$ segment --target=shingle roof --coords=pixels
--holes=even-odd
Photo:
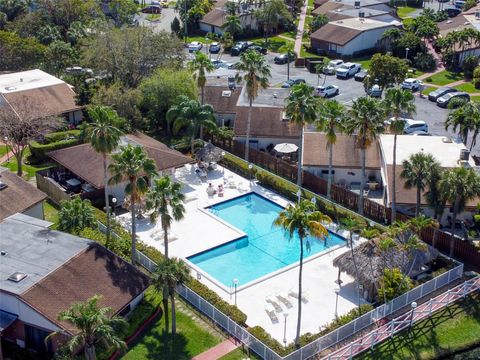
[[[96,188],[101,189],[104,183],[103,176],[103,157],[93,149],[90,144],[82,144],[75,146],[51,152],[48,155],[54,160]],[[193,162],[192,159],[156,140],[144,134],[138,132],[134,134],[129,134],[125,136],[127,142],[137,144],[145,148],[148,156],[156,162],[157,170],[159,171],[177,167]]]
[[[284,109],[277,107],[253,107],[251,121],[250,135],[255,137],[278,138],[296,138],[300,135],[297,126],[293,125],[288,121],[283,120],[283,115]],[[237,113],[234,125],[234,130],[235,136],[245,136],[246,132],[249,107],[239,106],[237,108]]]
[[[242,87],[238,87],[233,91],[231,91],[231,96],[227,97],[221,95],[223,91],[230,91],[229,86],[206,86],[204,91],[204,103],[212,105],[216,113],[236,113],[236,108],[237,102],[242,90]]]
[[[7,187],[0,191],[0,220],[4,219],[9,216],[19,212],[24,212],[40,202],[46,199],[47,195],[20,177],[4,168],[0,167],[0,181],[7,185]]]
[[[209,12],[205,15],[203,17],[200,21],[200,22],[211,25],[219,27],[221,27],[224,25],[226,18],[226,13],[225,11],[221,9],[215,8]]]
[[[344,45],[346,44],[360,34],[363,30],[354,29],[345,27],[332,23],[328,23],[313,33],[310,38],[316,40],[323,41],[340,45]]]
[[[99,304],[103,307],[107,306],[112,309],[112,315],[118,313],[136,297],[142,293],[149,284],[149,278],[140,271],[99,244],[92,242],[90,246],[52,272],[22,294],[21,298],[42,314],[71,333],[75,333],[75,329],[72,325],[57,320],[59,313],[69,308],[73,303],[83,301],[95,295],[102,295],[103,297]]]
[[[331,11],[341,8],[349,8],[351,7],[346,7],[344,3],[338,2],[324,2],[318,7],[314,10],[312,11],[312,15],[316,16],[314,15],[326,14]]]
[[[333,148],[333,166],[347,168],[361,168],[361,163],[360,159],[361,155],[361,150],[356,145],[355,137],[341,134],[337,134],[337,140]],[[304,141],[303,162],[305,166],[328,166],[328,160],[327,141],[324,133],[314,132],[305,132],[304,137]],[[380,169],[380,157],[377,144],[376,142],[366,150],[366,168],[373,169]]]

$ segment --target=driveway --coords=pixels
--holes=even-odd
[[[150,21],[146,19],[149,14],[140,13],[136,15],[136,19],[141,26],[150,27],[154,32],[158,32],[163,31],[171,32],[171,23],[177,14],[174,8],[163,8],[159,19],[155,21]]]

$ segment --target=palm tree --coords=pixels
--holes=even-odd
[[[425,194],[425,196],[428,206],[434,211],[433,218],[439,221],[443,213],[445,207],[446,201],[443,195],[440,191],[439,186],[439,182],[442,176],[442,168],[441,170],[440,165],[437,161],[430,169],[429,177],[427,180],[427,186],[428,190]]]
[[[165,320],[166,326],[166,331],[168,334],[168,296],[170,296],[172,315],[172,334],[175,335],[176,331],[176,319],[175,300],[176,286],[186,282],[189,277],[189,270],[186,264],[183,260],[176,258],[163,258],[157,265],[154,275],[153,283],[157,291],[162,291],[163,295]]]
[[[228,15],[225,20],[225,22],[223,26],[222,25],[223,30],[229,33],[235,38],[235,36],[241,33],[242,33],[243,29],[242,25],[238,16],[234,15]]]
[[[188,62],[188,67],[194,74],[194,78],[197,82],[197,86],[201,89],[201,104],[204,105],[204,90],[206,83],[206,74],[215,70],[215,67],[212,62],[207,55],[199,51],[195,52],[195,58]]]
[[[250,139],[251,117],[253,102],[258,95],[258,91],[261,89],[266,89],[269,85],[269,79],[271,75],[270,68],[265,59],[266,58],[254,50],[243,52],[240,58],[240,61],[237,66],[237,71],[244,72],[244,76],[237,75],[237,82],[244,80],[246,89],[247,96],[249,103],[249,108],[247,120],[245,151],[245,159],[248,163],[249,157],[249,145]]]
[[[94,150],[102,155],[103,159],[104,183],[104,191],[106,215],[106,242],[105,246],[109,249],[110,241],[110,204],[108,194],[108,178],[107,159],[108,155],[117,148],[122,133],[114,124],[119,122],[119,116],[112,108],[104,106],[96,106],[88,109],[88,115],[94,122],[89,125],[88,132],[90,143]]]
[[[385,110],[379,100],[369,97],[361,97],[353,102],[350,112],[349,110],[350,119],[347,123],[347,133],[352,134],[356,134],[356,140],[358,145],[361,150],[361,185],[358,208],[359,215],[363,213],[365,179],[366,155],[366,151],[376,139],[378,135],[384,131],[384,120]]]
[[[318,131],[325,131],[327,142],[327,146],[329,154],[329,165],[328,180],[327,197],[331,199],[331,188],[333,180],[333,146],[336,142],[337,138],[337,132],[341,132],[344,131],[344,123],[346,119],[346,109],[344,105],[334,100],[327,100],[322,106],[319,111]]]
[[[161,226],[163,231],[164,241],[164,254],[167,259],[169,257],[168,250],[168,234],[173,221],[179,221],[184,217],[185,211],[183,203],[185,196],[181,193],[182,185],[176,182],[173,182],[169,176],[164,176],[158,179],[155,179],[153,186],[148,192],[146,196],[147,197],[146,208],[153,211],[150,216],[151,222],[155,223],[160,216]]]
[[[302,296],[302,280],[304,248],[304,240],[308,241],[307,237],[311,236],[316,238],[323,239],[328,236],[328,231],[322,223],[332,221],[329,217],[316,210],[315,205],[308,200],[303,200],[294,205],[289,204],[278,216],[274,221],[274,225],[283,229],[286,233],[289,239],[293,239],[295,235],[298,235],[300,244],[298,295],[298,310],[297,327],[295,344],[298,348],[300,344],[300,339]]]
[[[399,88],[390,88],[387,89],[384,101],[388,111],[393,118],[389,126],[389,130],[394,134],[393,155],[392,180],[392,187],[391,191],[392,195],[392,215],[391,222],[395,222],[396,218],[396,171],[397,139],[397,135],[404,133],[405,122],[402,117],[415,113],[416,108],[415,106],[413,92]]]
[[[405,179],[404,187],[407,189],[414,187],[417,187],[415,214],[415,218],[418,216],[420,211],[421,195],[426,189],[428,179],[431,175],[432,168],[438,168],[439,165],[433,155],[420,152],[412,155],[408,159],[403,161],[403,169],[400,176]]]
[[[68,349],[73,356],[79,348],[83,348],[86,360],[96,360],[96,351],[95,347],[97,343],[101,343],[109,347],[113,346],[116,350],[126,350],[126,343],[117,335],[128,327],[128,323],[122,318],[117,316],[110,317],[107,315],[111,312],[111,308],[107,307],[100,308],[98,304],[102,297],[97,294],[83,302],[75,303],[68,309],[60,313],[58,317],[59,321],[64,321],[74,326],[77,331],[67,342]],[[55,331],[46,338],[48,339],[53,336],[61,334]]]
[[[216,126],[214,111],[211,105],[202,105],[197,100],[193,100],[184,95],[178,96],[178,104],[171,107],[167,112],[166,117],[168,122],[173,122],[173,129],[174,133],[178,133],[182,128],[186,128],[190,138],[191,152],[194,156],[194,142],[197,135],[200,131],[200,138],[203,139],[203,128],[214,129]]]
[[[62,231],[72,232],[77,233],[88,227],[95,228],[97,224],[93,209],[89,200],[83,200],[79,197],[75,197],[68,201],[61,201],[61,207],[58,213],[58,229]]]
[[[300,83],[292,87],[289,97],[286,100],[285,112],[291,123],[297,125],[299,132],[298,162],[297,183],[298,186],[302,186],[302,164],[303,160],[302,158],[303,142],[304,128],[306,124],[315,121],[317,114],[316,114],[319,103],[319,98],[314,95],[314,89],[305,83]]]
[[[456,219],[458,214],[463,211],[468,201],[471,201],[480,195],[480,176],[471,168],[458,167],[445,171],[441,180],[440,179],[439,187],[442,193],[445,194],[445,198],[453,205],[453,210],[451,228],[450,257],[453,256],[454,248],[454,234]]]
[[[480,112],[477,105],[470,102],[466,102],[459,107],[453,110],[449,113],[445,122],[445,129],[447,130],[451,127],[455,133],[458,128],[458,131],[465,146],[467,146],[468,136],[470,131],[477,131],[474,137],[476,138],[478,132],[478,128],[480,121]],[[472,137],[472,143],[475,141]]]
[[[142,195],[147,191],[149,179],[157,175],[155,161],[148,157],[145,151],[142,147],[129,144],[122,148],[120,152],[112,155],[112,161],[108,168],[112,176],[109,180],[109,184],[119,184],[127,181],[125,192],[130,198],[131,224],[131,228],[132,242],[131,246],[132,250],[132,264],[135,264],[136,246],[136,205],[140,200]]]

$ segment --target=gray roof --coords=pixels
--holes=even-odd
[[[6,255],[0,255],[0,290],[16,294],[21,294],[70,259],[88,247],[92,241],[61,232],[49,229],[51,223],[33,218],[22,214],[15,214],[0,222],[0,251]],[[28,276],[18,282],[7,280],[9,276],[16,272],[24,273]]]
[[[278,107],[284,107],[286,100],[290,94],[290,89],[280,88],[268,88],[266,89],[259,90],[258,95],[253,102],[253,106]],[[239,98],[237,105],[240,106],[249,106],[249,103],[246,91],[245,85],[242,90],[242,93]]]

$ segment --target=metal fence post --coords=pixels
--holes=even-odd
[[[391,322],[390,331],[390,337],[393,338],[394,332],[394,326],[395,320],[394,318]]]
[[[434,299],[430,298],[429,303],[429,316],[431,316],[432,312],[433,304],[433,300]]]

